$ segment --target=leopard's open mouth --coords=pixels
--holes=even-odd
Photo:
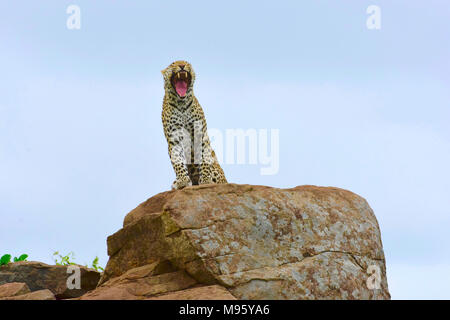
[[[183,70],[173,74],[171,80],[172,85],[175,90],[180,97],[185,97],[186,93],[191,81],[191,76],[189,72]]]

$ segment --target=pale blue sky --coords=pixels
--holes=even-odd
[[[167,190],[174,179],[160,120],[163,91],[161,70],[174,60],[185,59],[192,63],[197,73],[195,92],[206,113],[209,127],[223,130],[236,128],[280,129],[280,169],[277,175],[261,176],[259,165],[223,165],[230,182],[287,187],[305,184],[342,187],[364,196],[374,210],[381,226],[390,290],[393,298],[449,298],[450,274],[450,125],[450,6],[448,1],[338,1],[334,0],[284,1],[157,1],[55,0],[50,1],[2,1],[0,5],[0,134],[0,253],[29,254],[31,260],[50,262],[53,251],[75,252],[77,263],[88,263],[98,254],[101,264],[106,264],[106,237],[120,229],[125,214],[152,195]],[[66,9],[71,3],[81,7],[81,30],[68,30]],[[366,8],[373,4],[381,6],[381,30],[368,30]]]

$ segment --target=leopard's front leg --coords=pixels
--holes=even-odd
[[[172,185],[172,189],[181,189],[187,186],[191,186],[192,182],[189,176],[187,165],[186,151],[184,147],[184,144],[188,143],[189,137],[181,125],[171,128],[166,137],[168,142],[168,150],[172,165],[176,175],[176,179]]]
[[[206,132],[203,133],[201,148],[201,155],[202,153],[200,168],[200,176],[199,183],[200,185],[205,184],[209,184],[216,183],[215,174],[214,176],[213,166],[216,160],[214,152],[210,145],[210,141],[208,136]]]
[[[176,175],[176,179],[172,185],[172,189],[181,189],[187,186],[191,186],[192,184],[191,180],[188,174],[186,163],[185,155],[182,146],[179,144],[174,144],[172,145],[169,141],[169,154],[172,164],[174,170]]]

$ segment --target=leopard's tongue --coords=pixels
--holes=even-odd
[[[187,82],[183,80],[177,80],[175,83],[175,88],[177,93],[180,97],[184,97],[186,95],[187,89]]]

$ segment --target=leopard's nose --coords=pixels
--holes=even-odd
[[[184,70],[185,65],[179,65],[179,67],[182,69],[180,70]]]

